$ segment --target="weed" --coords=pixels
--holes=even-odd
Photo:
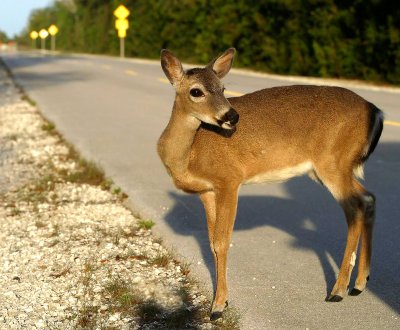
[[[147,253],[143,252],[139,254],[129,249],[125,257],[127,259],[132,259],[141,261],[150,259]]]
[[[9,215],[13,217],[13,216],[17,216],[21,214],[22,212],[19,208],[15,207],[12,207],[10,212]]]
[[[127,282],[120,278],[114,277],[110,282],[106,284],[105,289],[109,296],[107,300],[111,306],[111,310],[115,312],[120,312],[127,313],[132,311],[132,308],[143,302],[143,301],[136,292],[134,292]]]
[[[91,261],[87,261],[84,263],[83,272],[87,274],[91,274],[96,268],[93,262]]]
[[[45,132],[53,133],[55,129],[55,127],[54,123],[50,122],[46,121],[48,122],[46,122],[41,126],[42,130],[47,131]]]
[[[34,101],[25,94],[23,92],[23,95],[21,97],[22,100],[28,102],[30,105],[35,107],[36,106],[36,102]]]
[[[74,183],[84,183],[98,186],[100,185],[104,189],[110,185],[109,181],[105,179],[105,175],[104,171],[97,166],[94,162],[84,160],[81,157],[78,161],[79,168],[74,172],[67,174],[65,178],[68,181]]]
[[[148,220],[142,219],[138,221],[138,225],[140,229],[150,230],[155,224],[152,220]]]
[[[137,303],[138,302],[138,298],[136,296],[129,292],[125,292],[127,293],[124,293],[118,297],[118,301],[122,309],[126,309],[131,307],[132,305]]]
[[[118,195],[122,192],[122,189],[119,187],[114,187],[112,191],[113,194]]]
[[[190,268],[191,263],[190,265],[190,263],[185,261],[182,261],[177,264],[180,266],[180,271],[183,276],[185,276],[189,275],[190,271],[191,271]]]
[[[96,306],[90,306],[84,305],[83,309],[79,312],[79,314],[77,318],[77,325],[85,329],[95,329],[96,323],[97,325],[97,320],[96,315],[97,317],[98,307]]]
[[[164,254],[160,252],[154,258],[149,261],[150,265],[152,265],[160,267],[167,267],[172,259],[171,255],[167,254]]]
[[[18,199],[25,202],[34,204],[33,207],[37,210],[37,204],[47,202],[48,200],[48,192],[54,190],[57,179],[54,174],[47,174],[37,179],[24,187],[18,191]]]
[[[122,279],[118,278],[113,278],[105,287],[106,292],[108,292],[112,298],[117,298],[117,299],[124,294],[128,293],[129,291],[129,287],[127,283]]]
[[[122,201],[129,197],[128,196],[126,193],[124,193],[120,187],[115,187],[112,189],[112,193],[117,196],[120,201]]]
[[[59,175],[66,181],[74,183],[84,183],[99,186],[105,190],[109,190],[112,184],[112,180],[106,179],[104,170],[99,167],[98,165],[91,161],[88,161],[83,158],[72,145],[66,142],[61,138],[63,143],[68,147],[68,153],[66,157],[68,160],[72,160],[76,162],[78,166],[77,170],[71,173],[64,170],[59,171]]]

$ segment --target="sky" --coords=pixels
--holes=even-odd
[[[26,27],[28,20],[29,15],[32,9],[42,8],[45,7],[53,2],[53,0],[0,0],[0,30],[5,32],[9,38],[14,37],[14,35],[18,34]]]

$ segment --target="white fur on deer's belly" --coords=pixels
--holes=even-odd
[[[294,166],[282,168],[282,169],[267,172],[258,174],[246,180],[244,184],[266,183],[271,182],[282,182],[294,177],[306,174],[313,171],[313,164],[310,162],[305,162]]]

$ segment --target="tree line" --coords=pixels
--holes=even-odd
[[[20,36],[20,40],[29,43],[28,34],[30,30],[36,30],[56,24],[60,31],[57,36],[57,48],[67,51],[109,54],[119,54],[119,42],[114,25],[113,11],[122,3],[131,11],[129,18],[130,25],[125,41],[126,55],[135,57],[158,58],[161,48],[168,48],[187,61],[205,63],[212,57],[229,47],[235,47],[238,51],[236,66],[256,69],[281,74],[349,78],[400,84],[400,2],[390,0],[213,0],[58,0],[47,8],[34,11],[30,17],[26,31]]]

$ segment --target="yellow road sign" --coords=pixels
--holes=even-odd
[[[126,30],[118,30],[118,34],[119,38],[125,38],[126,36]]]
[[[34,40],[38,38],[39,36],[38,32],[36,31],[31,31],[30,36],[30,38]]]
[[[48,28],[48,32],[53,36],[56,35],[59,31],[58,27],[53,24]]]
[[[45,29],[41,29],[39,33],[40,38],[43,39],[47,38],[47,37],[49,34],[47,30]]]
[[[129,23],[127,19],[117,19],[115,22],[115,28],[118,30],[127,30],[129,27]]]
[[[130,14],[130,12],[124,5],[120,5],[114,12],[114,15],[119,19],[123,19],[127,18]]]

